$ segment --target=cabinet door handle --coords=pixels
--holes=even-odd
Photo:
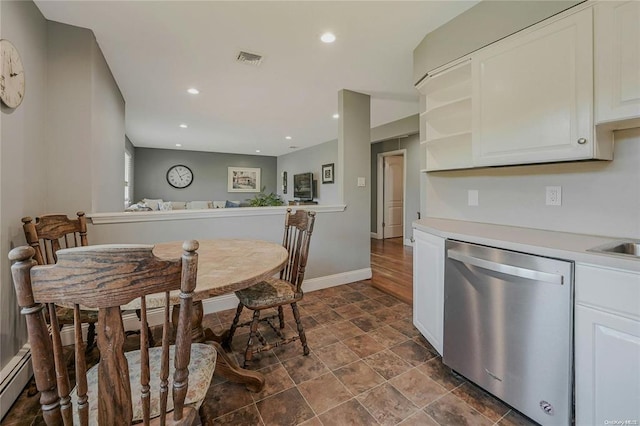
[[[580,138],[577,140],[578,144],[582,145],[587,143],[587,139],[585,138]]]

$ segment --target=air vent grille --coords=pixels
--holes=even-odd
[[[238,62],[254,66],[259,66],[261,63],[263,58],[261,55],[253,53],[246,52],[244,51],[240,51],[237,57]]]

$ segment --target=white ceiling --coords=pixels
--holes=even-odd
[[[338,138],[338,120],[331,118],[337,111],[338,90],[347,89],[371,95],[371,123],[373,127],[418,113],[418,96],[412,81],[412,52],[426,34],[474,5],[476,1],[144,1],[57,1],[35,0],[46,19],[92,29],[126,101],[126,131],[134,146],[248,154],[281,155],[291,151],[291,145],[303,148]],[[236,62],[239,50],[260,54],[265,57],[259,68]],[[324,31],[331,31],[338,37],[334,44],[324,44],[318,39]],[[199,88],[200,95],[190,95],[185,91],[190,87]],[[181,130],[181,122],[189,127]]]

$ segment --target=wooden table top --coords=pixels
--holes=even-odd
[[[288,259],[288,252],[281,244],[259,240],[223,239],[199,240],[197,282],[193,300],[196,301],[230,293],[249,287],[279,272]],[[153,251],[154,255],[160,258],[171,259],[179,258],[182,254],[182,241],[155,244]],[[147,295],[147,308],[164,306],[164,294]],[[137,298],[121,308],[125,309],[139,309],[141,300]],[[179,304],[178,290],[170,294],[171,304]]]
[[[198,258],[197,286],[195,291],[197,300],[225,294],[248,287],[280,271],[288,257],[288,252],[281,244],[259,240],[221,239],[199,241]],[[153,250],[154,255],[161,258],[176,258],[182,255],[182,241],[173,242],[156,244]]]

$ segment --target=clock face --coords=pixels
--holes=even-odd
[[[0,98],[4,104],[11,108],[15,108],[19,106],[23,99],[25,91],[25,79],[24,70],[21,59],[17,50],[13,44],[5,39],[0,40]]]
[[[182,165],[175,165],[168,170],[166,177],[168,183],[172,186],[176,188],[185,188],[189,186],[193,181],[193,174],[190,168],[186,166]]]

